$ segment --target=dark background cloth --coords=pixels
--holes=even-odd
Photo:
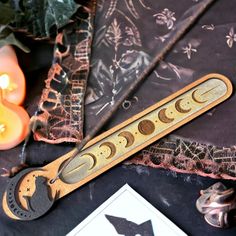
[[[195,207],[196,200],[199,196],[199,191],[208,187],[218,180],[201,177],[196,175],[180,174],[165,170],[157,170],[152,168],[132,165],[128,166],[121,164],[77,190],[57,202],[51,211],[40,219],[30,222],[20,222],[12,220],[5,216],[4,212],[0,208],[0,235],[65,235],[121,187],[127,183],[189,235],[236,235],[236,227],[227,230],[216,229],[205,223],[202,215],[198,213]],[[235,84],[235,57],[236,43],[230,48],[227,43],[227,36],[236,21],[235,10],[236,0],[219,0],[213,5],[198,23],[195,32],[195,28],[176,46],[174,51],[164,60],[169,63],[190,69],[190,77],[182,76],[191,80],[176,80],[178,86],[174,86],[173,80],[166,83],[162,81],[153,88],[156,92],[148,91],[147,95],[152,94],[150,102],[144,96],[142,102],[137,103],[137,107],[133,106],[129,109],[130,113],[121,109],[113,119],[113,123],[109,127],[117,123],[144,108],[170,94],[204,74],[211,72],[217,72],[227,75]],[[219,106],[212,117],[206,114],[173,133],[181,137],[198,140],[202,142],[223,146],[235,145],[235,95],[230,100]],[[52,46],[42,43],[32,43],[32,53],[28,55],[18,53],[20,61],[27,77],[27,98],[24,105],[31,116],[35,113],[48,68],[52,60]],[[70,150],[73,145],[69,144],[51,145],[31,140],[27,148],[27,161],[29,165],[41,166],[54,160]],[[19,163],[19,155],[22,145],[13,149],[0,152],[0,167],[9,169]],[[182,52],[182,48],[188,46],[189,39],[201,36],[207,44],[200,44],[195,55],[193,51],[191,61]],[[1,199],[8,182],[8,178],[0,177],[0,195]],[[214,24],[219,31],[200,31],[201,26]],[[222,180],[226,185],[236,187],[236,182]],[[175,78],[169,70],[167,74],[161,74],[157,71],[160,76]],[[162,64],[161,69],[169,68]],[[185,0],[189,4],[195,1]],[[181,6],[174,1],[175,5]],[[185,42],[182,46],[181,42]]]
[[[109,5],[110,1],[102,1],[102,9],[98,8],[98,13],[96,17],[94,44],[92,55],[92,66],[89,81],[89,88],[94,89],[96,96],[92,102],[88,99],[86,110],[86,114],[87,130],[94,126],[99,117],[105,114],[109,106],[104,109],[97,115],[101,107],[111,100],[112,96],[114,96],[115,101],[128,86],[132,79],[136,79],[136,71],[132,70],[134,66],[138,73],[141,73],[143,68],[147,67],[150,62],[164,44],[160,37],[165,37],[165,40],[170,40],[174,35],[170,34],[171,30],[167,28],[166,24],[156,24],[153,16],[156,13],[161,13],[163,9],[167,9],[174,14],[173,26],[172,30],[175,32],[183,23],[187,16],[196,10],[201,1],[185,0],[181,0],[178,5],[172,0],[162,1],[157,5],[156,1],[149,0],[143,1],[152,8],[150,10],[139,6],[138,1],[135,5],[140,13],[140,19],[133,19],[131,13],[127,10],[124,0],[118,1],[117,10],[106,20],[104,16]],[[229,77],[235,87],[236,61],[236,18],[235,13],[236,5],[236,0],[228,1],[220,1],[215,2],[180,41],[176,45],[139,88],[134,95],[127,99],[131,101],[131,106],[125,110],[123,105],[111,121],[107,127],[111,127],[127,119],[133,115],[182,88],[199,78],[209,73],[219,73]],[[174,132],[175,135],[206,143],[206,142],[221,146],[231,146],[235,144],[236,132],[236,126],[235,119],[232,118],[236,101],[236,96],[234,95],[223,105],[214,110],[213,114],[207,113],[191,123]],[[134,23],[140,36],[140,44],[132,44],[128,46],[121,44],[128,37],[123,33],[121,43],[116,51],[113,43],[107,42],[108,38],[107,33],[103,32],[104,24],[106,29],[113,26],[116,21],[122,33],[129,24],[121,16],[120,12],[124,12]],[[235,37],[230,44],[227,37],[233,29],[234,32],[232,38]],[[184,49],[191,47],[189,58]],[[114,62],[115,58],[119,66],[114,69]],[[140,63],[136,62],[137,57],[140,57]],[[122,91],[113,94],[112,89],[116,91]],[[139,100],[131,99],[136,96]],[[228,125],[222,129],[224,124]]]
[[[126,5],[124,0],[118,1],[113,12],[108,15],[112,1],[104,1],[100,0],[96,18],[94,44],[93,42],[92,65],[89,81],[85,123],[88,131],[93,128],[96,123],[113,105],[133,80],[139,76],[143,69],[149,65],[153,58],[169,40],[173,40],[175,34],[196,10],[203,1],[192,1],[180,0],[177,5],[171,0],[157,2],[150,0],[144,1],[147,6],[140,5],[140,1],[136,1],[134,6],[137,11],[137,17]],[[127,98],[107,126],[107,129],[119,123],[159,101],[208,73],[219,73],[229,77],[235,86],[235,82],[236,24],[236,18],[233,9],[235,9],[235,1],[216,1],[213,5],[175,46],[162,62],[157,65],[155,69],[134,94]],[[164,166],[180,172],[198,173],[205,176],[209,175],[219,178],[236,178],[236,150],[235,146],[236,134],[236,123],[233,117],[236,98],[235,93],[230,99],[214,109],[173,133],[171,138],[163,139],[159,142],[155,143],[143,151],[133,163],[151,166],[158,168]],[[206,155],[201,155],[204,148]],[[179,154],[178,149],[183,149]]]

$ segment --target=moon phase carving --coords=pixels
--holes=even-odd
[[[206,100],[202,101],[197,98],[196,93],[198,90],[199,89],[197,89],[193,91],[192,96],[193,101],[195,101],[197,103],[202,104],[208,101]]]
[[[143,120],[139,122],[138,127],[139,132],[144,135],[149,135],[153,133],[155,129],[155,127],[154,123],[150,120]]]
[[[80,157],[88,156],[92,158],[93,162],[93,163],[89,169],[90,170],[94,168],[97,163],[97,159],[95,155],[91,153],[86,153],[84,154]]]
[[[113,157],[116,153],[116,148],[114,144],[110,142],[106,142],[102,143],[99,147],[104,147],[104,146],[109,148],[110,149],[110,153],[109,156],[106,157],[106,159],[109,159]]]
[[[121,137],[124,137],[125,138],[127,142],[125,146],[126,148],[129,147],[134,143],[135,139],[132,133],[128,131],[124,131],[122,132],[117,136]]]
[[[69,167],[66,173],[64,173],[64,177],[69,176],[77,175],[75,174],[79,171],[82,176],[86,171],[87,170],[91,170],[95,167],[97,163],[97,159],[95,155],[92,153],[85,153],[81,155],[79,159],[71,162]],[[63,167],[63,164],[62,165]]]
[[[167,108],[164,108],[160,110],[158,114],[158,117],[161,122],[166,123],[170,123],[174,121],[174,118],[169,118],[166,114],[166,112]]]
[[[183,113],[187,113],[191,111],[191,108],[187,109],[185,109],[182,107],[181,106],[181,101],[184,99],[178,99],[175,104],[175,108],[178,112]]]
[[[131,155],[139,151],[178,128],[192,120],[217,105],[226,100],[232,93],[233,89],[229,80],[221,75],[212,74],[206,76],[174,94],[168,98],[150,107],[121,124],[102,134],[94,139],[79,152],[72,151],[61,157],[55,161],[39,169],[28,169],[23,171],[11,179],[7,188],[2,202],[3,208],[6,214],[13,219],[26,220],[30,220],[35,219],[46,213],[51,207],[54,201],[64,196],[85,184],[114,166],[123,161]],[[55,183],[50,185],[48,183]]]

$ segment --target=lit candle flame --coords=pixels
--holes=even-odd
[[[4,133],[6,129],[6,125],[2,124],[0,124],[0,134]]]
[[[10,92],[17,88],[17,85],[16,84],[11,82],[10,79],[9,75],[7,74],[3,74],[1,75],[0,76],[0,87],[1,89],[6,90]]]
[[[9,75],[5,74],[1,74],[3,75],[0,75],[0,88],[5,89],[7,89],[9,87],[10,83],[10,79]]]

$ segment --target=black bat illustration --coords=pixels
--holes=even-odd
[[[105,216],[109,222],[113,225],[117,232],[119,234],[127,236],[133,236],[137,235],[144,236],[154,236],[153,228],[152,225],[151,220],[149,220],[141,224],[137,224],[131,221],[129,221],[125,218],[122,218],[109,215],[105,215]]]

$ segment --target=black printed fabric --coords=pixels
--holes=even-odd
[[[87,94],[86,107],[86,123],[88,130],[95,125],[97,119],[101,118],[128,87],[150,63],[167,41],[172,40],[176,32],[203,1],[189,0],[173,1],[152,1],[148,0],[138,1],[113,1],[99,1],[99,6],[96,18],[96,28],[93,46],[92,67]],[[219,73],[227,76],[235,84],[236,22],[236,17],[231,9],[235,9],[235,1],[216,1],[207,12],[175,46],[168,55],[156,68],[153,72],[130,98],[125,100],[119,110],[113,117],[108,127],[114,126],[143,110],[208,73]],[[236,178],[236,170],[235,161],[236,155],[235,146],[236,134],[234,114],[236,100],[234,94],[231,99],[187,125],[174,132],[172,138],[164,139],[144,150],[131,163],[174,169],[176,171],[194,173],[213,177]],[[186,146],[187,151],[179,146],[179,141]],[[176,153],[178,149],[182,151]]]
[[[99,0],[97,9],[94,40],[93,40],[91,68],[86,99],[86,118],[87,130],[89,130],[96,122],[102,116],[115,104],[124,91],[128,89],[130,84],[138,78],[141,74],[150,64],[158,53],[165,47],[167,42],[174,40],[176,33],[182,28],[184,23],[190,21],[191,15],[201,6],[203,1],[184,0],[180,0],[177,6],[174,0],[162,1],[138,0],[139,1],[117,0],[105,1]],[[153,72],[153,76],[157,79],[154,82],[147,78],[146,86],[141,85],[142,90],[146,92],[146,97],[143,93],[138,92],[132,97],[123,102],[122,108],[126,111],[121,115],[115,115],[114,119],[116,124],[133,114],[156,102],[160,97],[150,96],[150,89],[155,89],[155,94],[160,94],[163,89],[163,84],[174,83],[175,80],[181,80],[185,77],[185,84],[189,83],[189,78],[193,73],[186,68],[167,62],[162,62],[159,68]],[[196,44],[200,44],[195,42],[194,45],[183,45],[182,53],[191,60],[191,55],[195,50]]]

